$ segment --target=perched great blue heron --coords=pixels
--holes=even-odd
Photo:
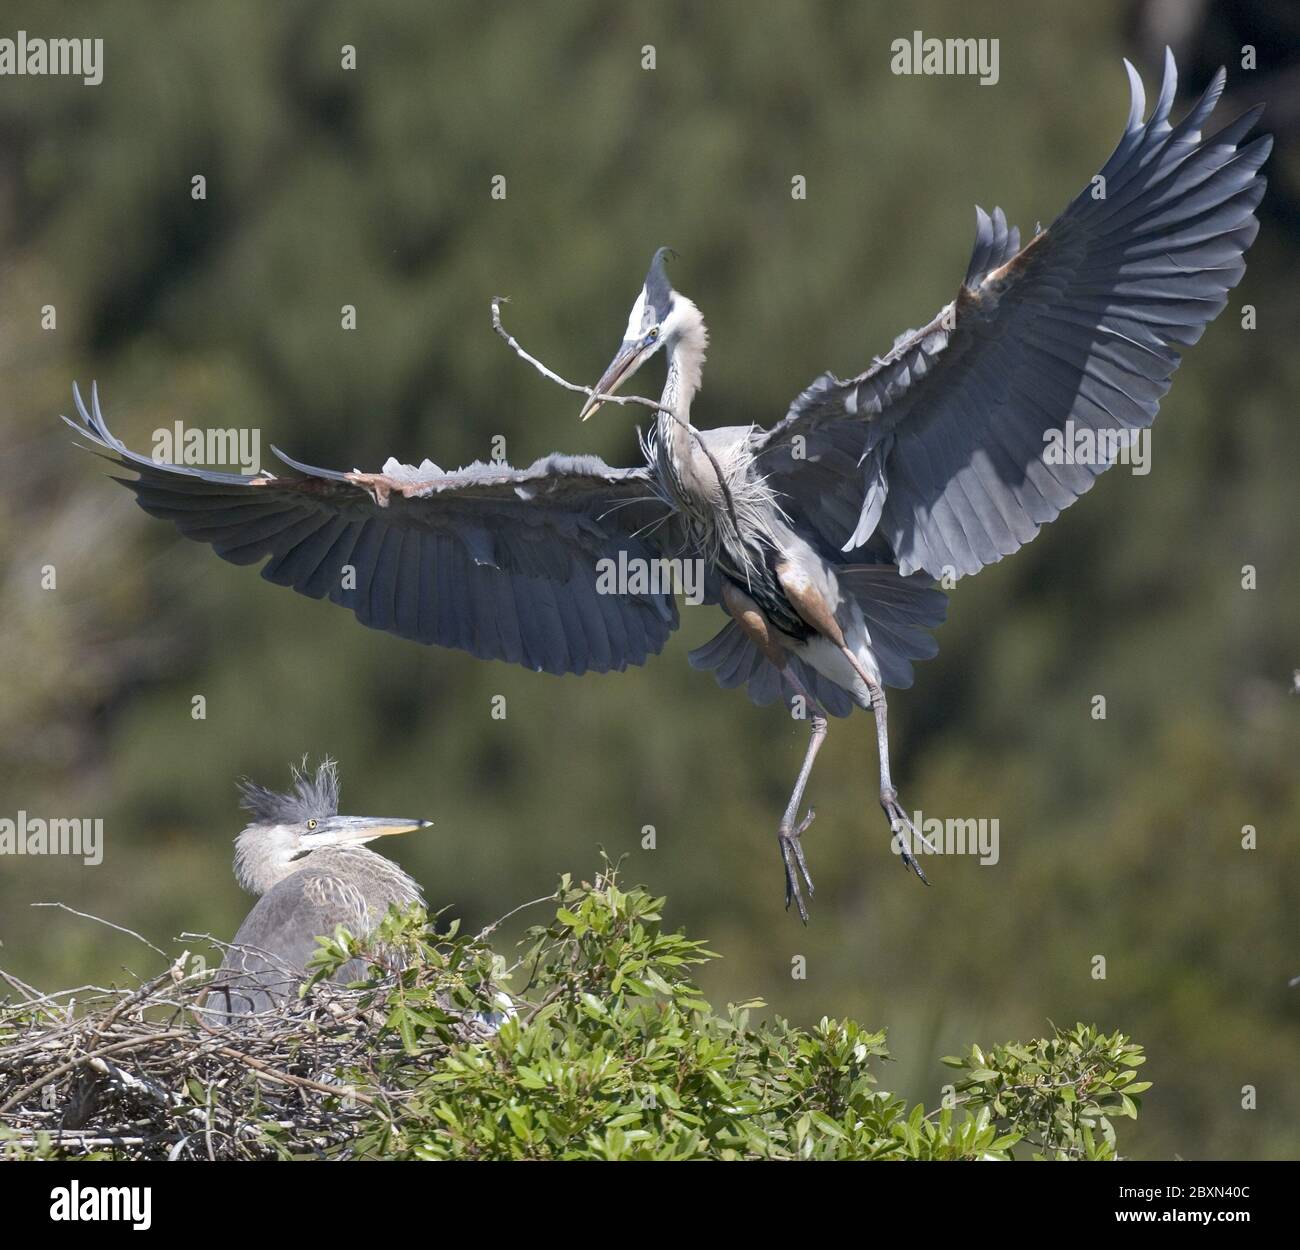
[[[586,418],[658,350],[667,353],[667,380],[639,468],[612,468],[593,456],[549,456],[524,469],[480,463],[452,472],[388,461],[380,473],[333,472],[282,458],[294,475],[248,477],[163,464],[132,453],[108,431],[95,396],[89,414],[77,395],[81,432],[140,477],[129,484],[142,507],[236,564],[268,558],[262,577],[352,609],[366,626],[555,674],[622,669],[658,652],[678,623],[675,600],[661,584],[602,594],[601,565],[686,555],[702,562],[707,601],[719,603],[732,620],[689,659],[728,688],[744,684],[757,704],[798,696],[811,713],[811,740],[778,832],[789,902],[806,918],[802,887],[813,893],[799,839],[813,814],[799,818],[804,790],[831,716],[860,707],[874,714],[880,770],[879,796],[905,863],[923,877],[907,845],[917,834],[899,802],[889,767],[885,686],[908,687],[914,660],[932,655],[947,600],[931,579],[967,575],[1015,551],[1086,490],[1114,456],[1049,456],[1048,445],[1071,435],[1138,431],[1151,424],[1185,345],[1194,344],[1244,273],[1243,254],[1255,237],[1269,137],[1242,143],[1261,112],[1254,108],[1208,139],[1201,132],[1225,86],[1222,69],[1180,123],[1170,122],[1177,73],[1168,52],[1163,85],[1149,120],[1141,81],[1130,64],[1131,110],[1122,138],[1102,170],[1053,223],[1024,246],[1001,212],[978,212],[975,249],[954,300],[923,329],[905,332],[866,372],[845,381],[827,373],[812,383],[777,424],[699,430],[690,421],[708,337],[698,308],[670,286],[660,249],[632,309],[621,346],[581,414]]]
[[[332,936],[340,924],[357,937],[369,936],[391,905],[424,904],[418,884],[391,860],[365,848],[366,842],[431,826],[428,820],[343,816],[338,813],[339,780],[335,763],[326,759],[312,775],[304,767],[293,771],[293,786],[283,794],[246,780],[239,784],[249,823],[236,840],[235,872],[241,886],[260,897],[235,936],[210,995],[221,1011],[234,1015],[269,1010],[294,996],[319,937]],[[366,961],[355,958],[341,967],[332,979],[343,984],[365,978]]]

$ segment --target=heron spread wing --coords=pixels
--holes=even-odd
[[[380,474],[341,473],[300,464],[277,452],[295,475],[241,475],[160,463],[130,451],[108,430],[94,393],[90,412],[76,393],[80,421],[71,424],[116,463],[139,474],[136,480],[123,479],[147,513],[171,521],[183,535],[209,544],[226,561],[247,565],[269,556],[262,577],[352,609],[362,624],[420,642],[463,649],[481,658],[501,659],[553,674],[621,670],[659,652],[679,621],[672,593],[608,593],[621,558],[650,559],[666,507],[655,498],[647,470],[612,468],[596,457],[551,455],[526,469],[480,463],[446,474],[426,461],[419,469],[389,461]]]
[[[1110,461],[1095,454],[1087,464],[1044,454],[1051,439],[1078,431],[1112,440],[1150,425],[1180,359],[1178,348],[1196,341],[1244,273],[1243,255],[1258,231],[1254,213],[1266,186],[1259,172],[1272,146],[1268,135],[1241,144],[1261,112],[1254,108],[1207,139],[1201,132],[1225,85],[1223,70],[1177,126],[1168,120],[1177,84],[1173,56],[1167,52],[1163,85],[1149,121],[1141,81],[1127,61],[1133,101],[1123,138],[1101,171],[1051,226],[1021,249],[1018,232],[997,209],[991,218],[980,209],[974,254],[957,296],[929,326],[907,333],[868,371],[847,381],[825,374],[799,396],[782,422],[756,437],[756,451],[770,480],[826,541],[850,553],[882,538],[903,573],[968,574],[1015,551],[1085,491]]]

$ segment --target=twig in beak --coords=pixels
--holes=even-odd
[[[571,383],[561,377],[523,349],[516,339],[503,327],[500,316],[500,304],[510,302],[509,297],[495,296],[491,303],[493,328],[519,357],[530,364],[544,376],[568,390],[619,405],[633,403],[642,405],[667,414],[681,425],[682,419],[673,409],[645,397],[623,395],[599,394],[592,388]],[[740,537],[741,531],[731,492],[717,459],[693,427],[687,424],[686,428],[712,466],[736,535]]]
[[[571,383],[567,381],[523,349],[516,339],[503,327],[500,317],[500,304],[510,302],[509,297],[496,296],[492,300],[492,319],[494,329],[520,358],[530,364],[544,376],[566,389],[605,402],[617,404],[639,404],[655,410],[675,415],[671,409],[647,397],[627,395],[601,394],[592,388]]]

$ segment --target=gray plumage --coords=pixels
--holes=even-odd
[[[365,841],[429,826],[428,821],[340,816],[337,812],[339,787],[336,765],[327,759],[313,774],[295,768],[291,790],[282,794],[248,781],[241,782],[242,803],[251,821],[236,840],[235,874],[243,887],[261,896],[234,937],[208,1000],[216,1010],[234,1015],[270,1010],[295,996],[311,955],[319,948],[315,938],[332,935],[340,924],[357,937],[369,936],[391,906],[425,902],[416,883],[392,861],[365,848]],[[333,979],[341,984],[365,978],[366,962],[356,958],[340,968]]]
[[[1245,273],[1244,253],[1259,230],[1254,213],[1267,185],[1259,172],[1272,147],[1270,135],[1241,143],[1263,111],[1253,107],[1207,140],[1201,135],[1227,81],[1222,68],[1178,125],[1169,121],[1177,80],[1172,53],[1166,52],[1165,77],[1151,118],[1142,123],[1146,95],[1130,63],[1131,107],[1123,138],[1097,176],[1050,226],[1021,250],[1018,232],[1001,213],[977,211],[977,238],[968,271],[956,298],[924,329],[903,334],[883,360],[848,382],[827,373],[798,397],[786,418],[758,440],[756,450],[778,489],[797,500],[812,528],[850,554],[877,538],[895,556],[903,573],[968,574],[1013,552],[1089,488],[1106,464],[1045,464],[1044,435],[1071,420],[1086,431],[1149,427],[1180,360],[1179,348],[1195,343]],[[795,434],[815,469],[790,459]]]
[[[1185,347],[1222,311],[1253,240],[1270,137],[1246,138],[1261,113],[1254,108],[1207,139],[1201,134],[1224,88],[1223,70],[1177,125],[1169,120],[1177,84],[1173,55],[1166,53],[1165,78],[1149,120],[1141,80],[1127,61],[1132,107],[1120,142],[1096,179],[1024,247],[1001,211],[977,212],[976,245],[954,299],[923,329],[905,332],[866,372],[844,381],[828,373],[811,384],[776,425],[699,430],[689,420],[708,341],[702,317],[668,282],[664,248],[656,252],[616,355],[595,390],[609,395],[661,348],[669,360],[661,410],[644,441],[645,465],[617,470],[594,457],[550,456],[523,470],[481,463],[453,472],[388,463],[379,475],[318,469],[281,456],[295,476],[254,478],[159,464],[131,452],[108,431],[95,394],[73,426],[139,479],[128,483],[142,507],[236,564],[266,559],[262,577],[350,608],[366,626],[557,674],[622,669],[660,651],[679,620],[668,592],[598,593],[600,562],[685,555],[704,564],[706,597],[733,619],[689,660],[760,703],[802,697],[812,714],[813,741],[779,831],[791,897],[804,909],[793,864],[810,889],[794,818],[829,715],[869,708],[876,719],[883,806],[895,831],[915,834],[888,775],[884,687],[910,685],[913,661],[931,656],[947,600],[931,580],[969,574],[1015,551],[1089,488],[1108,461],[1054,463],[1045,453],[1049,435],[1140,431],[1151,423]]]

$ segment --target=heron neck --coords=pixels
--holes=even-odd
[[[423,902],[418,885],[393,861],[362,846],[325,847],[302,856],[299,843],[290,830],[281,827],[251,826],[243,831],[236,840],[235,874],[241,886],[252,893],[262,896],[290,876],[307,869],[320,873],[336,873],[346,880],[360,874],[375,883],[378,894],[383,896],[382,911],[390,900],[402,903]]]
[[[241,887],[259,896],[267,892],[296,869],[294,858],[298,845],[296,837],[290,830],[279,826],[249,826],[236,838],[235,873]]]
[[[657,421],[660,446],[670,451],[681,472],[692,462],[692,430],[690,415],[693,398],[700,385],[703,359],[703,344],[690,337],[683,336],[672,344],[668,362],[667,377],[660,399],[661,407],[669,411],[660,411]]]

